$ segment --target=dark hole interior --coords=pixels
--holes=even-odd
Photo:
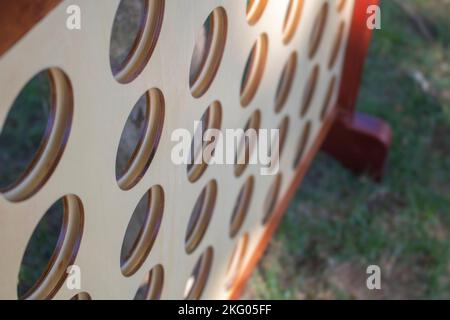
[[[149,205],[151,198],[151,193],[147,192],[141,199],[135,209],[133,213],[127,228],[124,238],[121,250],[121,263],[127,260],[131,254],[138,240],[141,235],[147,219],[149,211]]]
[[[44,138],[50,113],[52,100],[51,95],[51,79],[48,71],[43,71],[38,74],[29,81],[21,91],[12,106],[9,112],[0,135],[0,188],[6,188],[18,181],[25,172],[32,162]]]
[[[187,166],[187,172],[191,171],[194,165],[195,159],[197,159],[203,151],[203,149],[208,143],[208,141],[203,141],[205,131],[209,129],[210,123],[210,108],[208,108],[202,116],[201,120],[200,120],[202,127],[198,126],[195,133],[190,147],[189,162]],[[198,141],[196,146],[194,142],[194,137]]]
[[[123,67],[136,44],[139,40],[141,27],[143,25],[146,11],[146,0],[122,0],[119,5],[114,21],[112,31],[110,45],[110,62],[113,73],[117,73]]]
[[[195,227],[199,221],[200,216],[201,212],[206,200],[206,189],[205,187],[202,191],[195,204],[190,217],[186,234],[186,241],[191,237],[195,228]]]
[[[204,23],[198,35],[197,36],[192,58],[191,63],[189,78],[190,86],[192,86],[198,78],[202,70],[208,56],[211,46],[213,25],[214,21],[213,14],[210,14]]]
[[[36,227],[29,241],[23,257],[19,273],[17,291],[18,289],[18,297],[24,297],[31,288],[38,283],[41,277],[46,271],[54,253],[58,245],[58,241],[62,229],[64,216],[64,201],[61,199],[51,206],[42,218]]]
[[[146,127],[147,114],[146,113],[148,98],[147,94],[144,94],[138,101],[133,108],[125,124],[119,144],[116,161],[116,178],[119,179],[127,170],[133,157],[139,146],[139,144],[144,134]]]
[[[256,53],[256,43],[252,48],[251,52],[246,63],[246,64],[242,78],[241,83],[241,89],[240,87],[241,95],[244,90],[248,82],[252,66],[254,62]]]

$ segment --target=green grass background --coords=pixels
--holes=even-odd
[[[245,294],[245,298],[284,299],[347,299],[380,298],[384,299],[429,298],[450,298],[450,58],[450,0],[404,0],[408,10],[398,5],[400,1],[384,0],[381,7],[382,29],[375,32],[365,70],[357,109],[384,119],[392,126],[394,136],[384,181],[378,184],[363,176],[354,176],[325,154],[318,155],[289,208],[261,263],[253,275]],[[370,291],[366,288],[366,268],[370,263],[381,266],[382,290]],[[421,33],[418,25],[422,25],[428,31]]]

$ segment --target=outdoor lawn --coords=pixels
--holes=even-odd
[[[364,176],[354,176],[325,154],[319,154],[299,189],[265,255],[248,285],[245,298],[284,299],[434,298],[450,299],[450,48],[450,0],[384,0],[381,7],[383,28],[374,32],[374,37],[366,67],[357,109],[382,118],[392,126],[394,137],[385,177],[379,185]],[[371,264],[380,265],[382,275],[382,291],[369,291],[366,287],[366,267]]]

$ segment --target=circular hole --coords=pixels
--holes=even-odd
[[[161,186],[154,186],[146,192],[137,205],[132,215],[126,230],[122,244],[120,259],[121,271],[124,276],[130,276],[135,273],[144,262],[148,255],[153,245],[161,225],[164,208],[164,192]]]
[[[321,9],[316,17],[310,37],[309,52],[309,58],[312,59],[316,53],[321,43],[321,41],[327,20],[328,13],[329,7],[328,3],[325,2],[322,6]]]
[[[134,47],[140,40],[141,28],[145,22],[147,6],[146,0],[122,0],[116,12],[111,35],[110,44],[110,60],[112,71],[119,71],[126,61]]]
[[[333,68],[337,60],[338,54],[339,53],[343,38],[345,25],[344,22],[341,22],[338,29],[337,34],[334,41],[331,54],[328,65],[328,68],[331,69]]]
[[[339,0],[337,3],[337,11],[340,12],[343,10],[346,4],[346,0]]]
[[[146,65],[152,54],[160,33],[164,11],[164,0],[121,0],[115,15],[110,42],[110,61],[111,69],[117,81],[121,83],[128,83],[135,79],[142,71]]]
[[[91,296],[86,292],[81,292],[77,294],[72,297],[71,300],[92,300]]]
[[[241,87],[240,91],[241,97],[241,105],[244,107],[248,106],[254,97],[261,81],[264,72],[268,51],[268,38],[266,34],[262,34],[253,46],[247,61],[241,83]]]
[[[214,149],[217,143],[216,136],[210,131],[211,129],[220,130],[222,109],[219,101],[214,101],[208,108],[203,115],[195,131],[191,144],[189,158],[189,163],[187,166],[187,172],[189,182],[196,182],[202,175],[206,169],[209,162],[214,154]]]
[[[261,17],[264,11],[267,4],[267,0],[247,0],[246,11],[247,18],[247,22],[251,25],[253,25],[257,23],[257,22]]]
[[[311,131],[311,127],[312,125],[311,121],[308,121],[305,126],[304,126],[300,136],[294,161],[294,168],[296,168],[300,163],[307,146],[309,139]]]
[[[80,244],[83,228],[84,216],[83,207],[80,199],[74,195],[66,195],[51,206],[43,216],[33,232],[25,250],[19,270],[17,291],[19,299],[51,299],[63,284],[66,277],[66,269],[74,262]]]
[[[287,133],[289,128],[289,118],[286,116],[285,116],[282,121],[278,128],[280,133],[279,136],[279,156],[281,159],[281,155],[284,148],[285,142],[287,137]]]
[[[217,184],[215,180],[211,180],[203,189],[200,195],[197,199],[191,214],[188,224],[186,232],[185,241],[185,248],[187,253],[192,253],[196,249],[203,237],[206,231],[210,221],[214,208],[216,200],[217,192]]]
[[[281,158],[288,132],[289,128],[289,117],[285,116],[280,123],[277,129],[278,131],[278,137],[272,137],[272,140],[269,146],[270,163],[266,166],[272,171],[279,167],[279,163]],[[278,148],[278,154],[272,154],[276,152]]]
[[[227,34],[227,18],[225,10],[221,7],[220,7],[213,10],[204,23],[197,37],[191,60],[189,79],[191,91],[192,95],[197,98],[203,95],[209,88],[217,72],[223,55]]]
[[[143,282],[137,291],[134,300],[159,300],[161,296],[164,280],[164,270],[162,265],[157,265],[150,270],[147,274]]]
[[[73,98],[71,84],[63,71],[56,68],[51,68],[37,74],[23,87],[13,104],[1,129],[0,138],[0,190],[7,199],[14,202],[25,200],[38,191],[48,179],[54,170],[64,150],[67,141],[71,126],[73,111]]]
[[[248,165],[251,161],[250,160],[257,142],[258,135],[258,131],[260,127],[261,118],[261,114],[259,110],[256,110],[252,115],[248,121],[244,129],[242,137],[240,139],[235,155],[235,163],[234,172],[237,177],[241,176]]]
[[[156,152],[158,146],[162,131],[164,119],[164,97],[159,89],[151,89],[142,96],[135,105],[132,110],[123,129],[116,157],[116,177],[119,187],[124,190],[129,190],[138,183],[145,173],[149,166]]]
[[[279,133],[279,137],[278,141],[274,141],[273,140],[272,145],[278,145],[278,152],[279,150],[278,160],[278,162],[280,157],[281,159],[282,152],[284,148],[285,142],[287,137],[287,133],[289,128],[289,117],[285,116],[282,120],[278,127]],[[270,150],[270,155],[272,151],[273,150]]]
[[[320,116],[322,121],[324,120],[328,112],[328,110],[330,107],[331,100],[333,95],[335,86],[336,78],[337,77],[333,76],[329,83],[327,91],[322,108]]]
[[[250,176],[245,183],[241,189],[235,204],[231,218],[230,225],[230,229],[229,233],[232,238],[238,233],[243,223],[248,212],[251,200],[253,194],[254,180],[253,176]]]
[[[227,280],[226,281],[226,289],[231,290],[239,277],[242,268],[246,253],[248,245],[248,240],[249,238],[247,233],[240,238],[233,251],[230,259],[228,263],[226,275]]]
[[[303,6],[303,0],[290,0],[286,13],[283,26],[283,41],[285,45],[290,42],[295,34],[299,24]]]
[[[269,188],[264,201],[263,208],[264,215],[263,218],[263,224],[266,224],[272,217],[277,203],[281,185],[281,174],[277,174],[277,175]]]
[[[302,100],[301,117],[304,117],[307,113],[308,112],[312,102],[314,96],[319,75],[319,66],[315,65],[309,76],[308,81],[305,87]]]
[[[285,104],[291,89],[297,65],[297,55],[294,51],[290,56],[287,62],[284,67],[280,78],[278,84],[275,99],[275,110],[277,113],[281,111]]]
[[[42,71],[32,78],[23,88],[14,102],[9,113],[0,136],[0,185],[2,189],[14,184],[26,172],[26,168],[30,166],[35,155],[38,151],[41,143],[44,139],[46,134],[46,130],[52,105],[51,96],[52,85],[50,75],[48,71]]]
[[[184,298],[187,300],[196,300],[200,298],[206,285],[208,279],[212,264],[213,260],[213,251],[212,247],[208,247],[202,254],[198,260],[191,274],[186,283],[184,294]]]

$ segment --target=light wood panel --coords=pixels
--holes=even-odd
[[[287,0],[268,0],[262,13],[252,14],[250,26],[246,16],[246,1],[225,0],[165,1],[160,32],[151,55],[141,72],[132,80],[128,71],[126,81],[117,81],[111,71],[109,57],[110,35],[119,0],[77,1],[62,2],[0,58],[0,128],[2,128],[14,99],[28,80],[43,69],[62,70],[67,77],[73,99],[73,112],[70,131],[64,150],[48,179],[37,191],[22,197],[4,192],[0,199],[0,251],[1,257],[0,298],[17,299],[17,278],[23,254],[33,230],[47,209],[57,200],[66,195],[76,195],[82,204],[84,215],[80,246],[73,263],[81,267],[82,275],[82,292],[88,293],[92,299],[132,299],[140,285],[153,267],[161,264],[164,273],[161,298],[183,298],[192,270],[203,253],[207,252],[200,265],[210,264],[209,275],[200,276],[206,287],[198,294],[199,287],[194,284],[193,295],[203,298],[229,298],[231,292],[227,267],[235,247],[243,235],[248,235],[242,263],[233,263],[245,268],[270,224],[263,225],[264,203],[275,176],[261,176],[259,166],[250,165],[236,178],[233,165],[210,165],[194,183],[189,181],[185,165],[176,165],[171,160],[171,133],[178,128],[186,128],[193,134],[194,124],[214,101],[221,102],[221,130],[243,128],[256,110],[260,111],[260,128],[277,128],[286,116],[290,119],[280,163],[279,202],[294,180],[294,164],[302,128],[310,121],[311,127],[305,153],[312,148],[327,119],[322,120],[321,114],[331,78],[337,77],[330,103],[335,106],[341,76],[343,61],[354,1],[348,0],[342,10],[338,12],[338,1],[326,0],[293,1],[291,8],[301,8],[300,18],[294,13],[288,16],[289,31],[283,28],[286,10],[289,4]],[[142,178],[128,190],[122,190],[116,180],[115,169],[116,155],[123,127],[136,101],[151,88],[159,89],[164,99],[164,118],[161,137],[152,161]],[[123,237],[132,214],[141,197],[153,186],[160,186],[164,195],[162,221],[152,247],[145,260],[131,276],[124,276],[121,270],[120,257]],[[205,19],[216,7],[222,7],[226,15],[227,34],[222,58],[210,84],[202,84],[194,98],[189,83],[190,62],[197,35]],[[193,250],[186,251],[185,236],[192,209],[202,191],[211,181],[215,181],[216,187],[211,218],[202,237]],[[230,239],[230,221],[239,191],[251,175],[254,179],[248,211],[239,228]],[[251,48],[263,36],[267,44],[258,43],[256,55],[263,55],[263,70],[253,68],[249,76],[259,78],[241,95],[241,80]],[[283,107],[277,107],[276,91],[283,69],[294,51],[296,54],[295,72],[286,79],[292,82],[288,93],[283,92]],[[82,30],[66,30],[66,6],[76,3],[82,8]],[[304,91],[311,73],[316,67],[320,71],[308,111],[300,117]],[[327,68],[341,21],[344,25],[342,45],[332,69]],[[78,293],[63,286],[53,294],[55,299],[69,299]],[[328,6],[323,33],[315,21],[324,6]],[[321,36],[318,43],[311,39],[315,29]],[[36,298],[45,298],[50,290],[43,290]],[[48,281],[51,287],[56,281]]]

